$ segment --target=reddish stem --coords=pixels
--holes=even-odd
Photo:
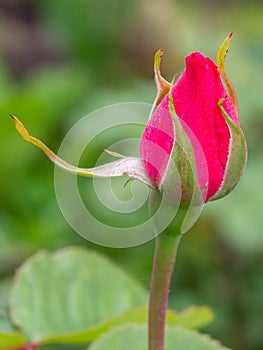
[[[172,224],[162,233],[156,238],[155,254],[154,259],[151,282],[149,304],[148,329],[148,350],[164,350],[165,338],[165,325],[169,291],[171,279],[175,263],[177,250],[181,236],[181,225],[186,213],[183,208],[180,208]]]

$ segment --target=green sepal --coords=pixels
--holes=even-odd
[[[230,43],[233,33],[230,33],[227,37],[223,42],[218,52],[216,57],[219,70],[221,76],[227,89],[229,95],[233,103],[237,116],[239,113],[238,98],[234,87],[231,81],[225,71],[225,59],[229,49]]]
[[[25,127],[18,118],[13,115],[10,115],[14,122],[16,128],[22,138],[28,142],[33,144],[42,150],[50,160],[54,163],[59,167],[68,172],[78,175],[86,177],[120,177],[126,174],[132,180],[136,179],[147,185],[149,188],[156,189],[155,185],[151,181],[145,171],[143,163],[141,159],[134,157],[125,157],[115,152],[106,151],[110,154],[115,157],[121,158],[116,161],[91,168],[81,168],[70,164],[65,161],[59,157],[51,150],[40,140],[29,134],[28,130]]]
[[[189,206],[192,202],[198,205],[203,202],[202,195],[204,189],[200,189],[199,185],[194,153],[193,147],[190,140],[183,127],[181,122],[176,113],[172,95],[172,90],[173,82],[172,82],[169,94],[169,111],[173,120],[174,132],[174,143],[166,171],[161,184],[161,190],[167,200],[176,204]]]
[[[152,108],[151,114],[160,103],[165,96],[169,92],[171,85],[171,84],[162,77],[160,69],[161,60],[163,55],[163,51],[164,50],[160,49],[156,52],[154,60],[154,70],[155,80],[157,88],[157,95]]]
[[[210,200],[215,200],[221,198],[225,196],[232,191],[239,181],[244,169],[247,159],[247,147],[245,137],[241,128],[237,126],[233,120],[229,117],[222,105],[225,99],[224,97],[217,103],[224,117],[229,129],[230,135],[230,142],[228,158],[223,181],[218,191]]]

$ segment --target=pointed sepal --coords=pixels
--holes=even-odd
[[[177,115],[174,107],[174,103],[172,95],[172,88],[173,84],[172,82],[169,94],[169,111],[173,120],[175,140],[166,171],[161,184],[161,189],[165,196],[170,198],[167,200],[173,201],[177,204],[189,206],[191,204],[198,205],[203,203],[203,193],[205,189],[200,189],[199,185],[194,152],[192,144],[189,136],[184,129],[180,120]]]
[[[161,49],[156,52],[154,60],[154,70],[155,78],[157,89],[157,95],[153,105],[152,112],[158,106],[164,97],[169,92],[171,85],[169,82],[162,77],[160,69],[161,60],[163,55],[163,50]]]
[[[225,60],[230,44],[231,38],[233,34],[231,32],[223,42],[218,52],[216,57],[219,70],[221,76],[224,82],[227,89],[229,95],[233,103],[235,110],[238,116],[239,109],[238,102],[238,98],[236,92],[232,83],[226,73],[224,67],[225,69]]]
[[[33,144],[42,150],[47,156],[51,161],[64,170],[71,173],[86,177],[120,177],[126,174],[130,179],[137,179],[151,188],[156,189],[156,188],[145,172],[143,163],[140,158],[132,157],[125,157],[118,154],[114,152],[107,152],[112,155],[117,156],[121,156],[122,158],[110,163],[104,164],[96,167],[90,168],[81,168],[70,164],[65,161],[59,157],[51,150],[40,140],[30,135],[25,127],[17,117],[10,115],[14,122],[17,130],[23,139]]]
[[[237,126],[233,120],[229,117],[223,107],[224,98],[219,101],[218,105],[224,117],[229,129],[230,135],[230,143],[229,148],[228,159],[225,170],[223,182],[218,191],[210,200],[215,200],[221,198],[225,196],[232,191],[239,181],[243,172],[247,159],[247,147],[245,137],[241,128]]]

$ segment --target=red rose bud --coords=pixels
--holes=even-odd
[[[93,168],[79,168],[64,161],[53,152],[40,140],[30,135],[19,119],[12,115],[17,130],[24,139],[40,148],[55,164],[65,170],[82,176],[117,177],[127,174],[131,179],[137,179],[152,188],[161,190],[163,197],[177,204],[198,204],[223,197],[231,191],[238,182],[245,166],[247,155],[246,141],[238,121],[238,105],[236,93],[229,79],[224,70],[224,61],[230,43],[231,33],[223,43],[217,55],[217,65],[210,59],[197,52],[186,58],[186,67],[182,75],[174,85],[169,83],[161,76],[160,65],[162,50],[158,51],[155,57],[155,75],[158,93],[152,111],[151,116],[143,135],[140,146],[141,159],[133,157],[124,157],[112,152],[108,153],[121,158],[116,161]]]
[[[197,183],[204,202],[222,197],[229,193],[239,181],[247,159],[247,151],[246,142],[238,118],[238,107],[236,93],[224,70],[224,62],[231,38],[231,33],[223,43],[217,55],[217,65],[210,59],[205,57],[199,52],[193,53],[186,58],[186,68],[175,84],[171,86],[161,76],[159,68],[162,52],[158,51],[155,58],[155,74],[157,83],[158,93],[151,115],[141,140],[140,151],[146,172],[151,180],[161,191],[165,191],[173,196],[179,187],[171,173],[176,166],[180,180],[180,189],[183,202],[189,202],[194,189],[194,183]]]

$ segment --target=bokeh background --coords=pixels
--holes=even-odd
[[[235,191],[225,199],[207,205],[200,219],[182,241],[170,293],[170,306],[178,310],[192,304],[207,305],[213,308],[216,317],[214,323],[205,330],[228,346],[240,350],[263,350],[263,223],[263,188],[262,184],[263,164],[263,97],[262,93],[263,61],[263,1],[226,0],[222,1],[128,0],[0,0],[0,245],[0,311],[6,309],[14,271],[26,258],[39,249],[52,250],[71,245],[79,245],[103,252],[109,256],[148,287],[150,279],[154,242],[127,249],[111,249],[94,245],[83,239],[68,226],[57,205],[53,185],[53,166],[40,151],[25,142],[18,136],[8,115],[12,113],[20,117],[32,133],[42,139],[55,151],[72,125],[89,112],[109,104],[132,101],[152,103],[155,97],[155,88],[153,80],[153,57],[156,50],[162,47],[165,53],[162,65],[163,74],[169,80],[184,68],[184,57],[193,51],[200,51],[213,59],[223,39],[233,30],[234,34],[226,64],[226,68],[237,90],[240,101],[240,118],[249,144],[249,161],[243,178]],[[91,167],[101,152],[104,141],[106,145],[110,141],[105,139],[89,150],[85,165]]]

